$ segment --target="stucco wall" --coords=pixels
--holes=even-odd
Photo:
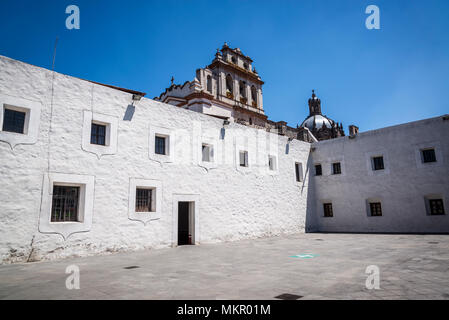
[[[147,99],[134,103],[134,113],[131,120],[124,120],[125,113],[131,111],[132,95],[127,93],[50,71],[0,56],[0,95],[32,101],[41,105],[37,141],[32,144],[19,144],[12,148],[6,141],[0,141],[0,178],[1,182],[0,203],[0,254],[2,263],[48,259],[118,251],[172,246],[174,237],[173,200],[181,194],[197,195],[199,200],[196,241],[200,243],[226,241],[300,232],[305,230],[308,201],[308,182],[296,183],[294,161],[303,163],[305,173],[311,144],[295,140],[288,143],[287,138],[231,123],[223,130],[222,120]],[[61,234],[48,232],[39,222],[47,195],[44,189],[48,173],[55,176],[59,174],[72,174],[94,178],[92,223],[88,230],[71,234],[65,240]],[[160,181],[162,188],[160,219],[145,223],[129,219],[128,211],[130,179],[148,179]],[[112,154],[100,154],[82,149],[83,127],[85,111],[118,119],[118,126],[116,152],[112,147]],[[169,162],[159,161],[151,156],[149,136],[151,128],[170,129],[174,136],[174,155]],[[198,149],[203,138],[216,142],[217,164],[209,167],[200,165]],[[235,164],[237,145],[247,146],[252,158],[250,168],[244,170]],[[267,150],[278,157],[278,171],[268,172],[265,163],[267,159]]]
[[[312,163],[322,163],[323,176],[313,177],[316,206],[317,223],[319,231],[340,232],[403,232],[407,233],[422,232],[449,232],[449,142],[449,122],[441,117],[437,117],[396,126],[360,133],[353,139],[346,137],[313,143]],[[442,216],[431,216],[426,213],[425,195],[436,195],[443,198],[446,214]],[[418,150],[428,147],[436,148],[437,163],[423,164]],[[377,199],[381,201],[382,209],[382,217],[368,215],[366,199]],[[385,169],[375,173],[370,166],[370,157],[381,153],[384,157]],[[332,202],[334,217],[324,217],[322,202]],[[341,161],[342,175],[331,175],[331,165],[333,161]]]

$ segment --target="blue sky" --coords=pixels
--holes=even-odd
[[[449,112],[449,0],[405,0],[385,1],[341,0],[337,1],[311,0],[297,1],[233,0],[146,1],[140,0],[57,0],[0,0],[0,54],[50,69],[55,38],[59,37],[55,70],[69,75],[146,92],[149,98],[159,95],[169,84],[172,74],[177,84],[194,78],[195,70],[210,63],[216,50],[226,40],[231,47],[238,47],[254,60],[254,64],[265,83],[263,88],[265,112],[274,121],[284,120],[293,127],[308,115],[307,101],[313,88],[321,99],[323,113],[344,125],[346,132],[348,124],[356,124],[364,131],[440,115]],[[75,3],[80,9],[80,30],[65,29],[65,7]],[[372,3],[380,8],[380,30],[368,30],[365,26],[365,8]]]

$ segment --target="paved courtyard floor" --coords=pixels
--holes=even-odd
[[[449,299],[449,235],[388,235],[366,234],[325,234],[315,233],[226,243],[191,246],[106,255],[49,262],[7,265],[0,266],[0,299],[271,299],[285,293],[303,296],[303,299]],[[68,265],[77,265],[80,270],[80,290],[68,290],[65,283],[68,276],[65,272]],[[365,283],[368,276],[365,272],[368,265],[377,265],[380,271],[380,289],[366,290]]]

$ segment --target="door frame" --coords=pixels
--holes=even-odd
[[[178,202],[190,202],[189,207],[189,215],[193,216],[193,221],[189,220],[189,224],[192,223],[194,224],[192,238],[192,244],[196,245],[200,243],[199,214],[199,194],[173,194],[173,204],[172,202],[173,211],[172,222],[173,220],[172,231],[172,247],[178,247]]]

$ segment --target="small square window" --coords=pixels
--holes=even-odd
[[[371,202],[370,204],[369,202],[370,208],[371,217],[372,216],[382,216],[381,202]]]
[[[273,171],[276,170],[276,157],[274,156],[269,155],[268,158],[268,162],[269,170]]]
[[[429,199],[430,216],[431,215],[443,215],[445,214],[444,209],[443,200],[441,199]]]
[[[239,154],[239,162],[241,167],[248,167],[248,152],[246,151],[240,151]]]
[[[136,188],[136,194],[135,211],[138,212],[151,212],[155,211],[153,199],[153,194],[155,189],[147,188]]]
[[[429,163],[438,161],[436,159],[435,149],[431,148],[433,149],[427,149],[421,150],[422,155],[422,159],[423,163]]]
[[[3,123],[2,131],[12,132],[22,134],[24,134],[25,130],[25,126],[26,112],[23,112],[6,108],[4,108]]]
[[[156,154],[165,155],[167,154],[166,149],[166,142],[167,138],[165,137],[156,135],[155,138],[155,152]]]
[[[373,157],[372,160],[373,166],[373,170],[382,170],[384,169],[384,165],[383,156],[379,156],[377,157]]]
[[[302,163],[300,163],[296,162],[295,165],[295,170],[296,180],[297,182],[301,182],[302,180],[303,172],[302,167]]]
[[[337,163],[332,163],[332,174],[336,175],[337,174],[341,174],[341,166],[340,162],[335,162]]]
[[[316,166],[315,164],[315,176],[321,176],[322,174],[322,168],[321,164],[317,164]]]
[[[324,217],[333,217],[332,203],[324,203],[323,206],[324,213]]]
[[[91,144],[104,145],[106,145],[106,125],[104,125],[92,122],[91,127]]]
[[[213,160],[213,148],[211,145],[207,144],[202,144],[202,161],[205,162],[212,162]]]
[[[52,204],[51,215],[51,222],[79,222],[79,206],[80,186],[62,186],[54,185],[53,188]]]

